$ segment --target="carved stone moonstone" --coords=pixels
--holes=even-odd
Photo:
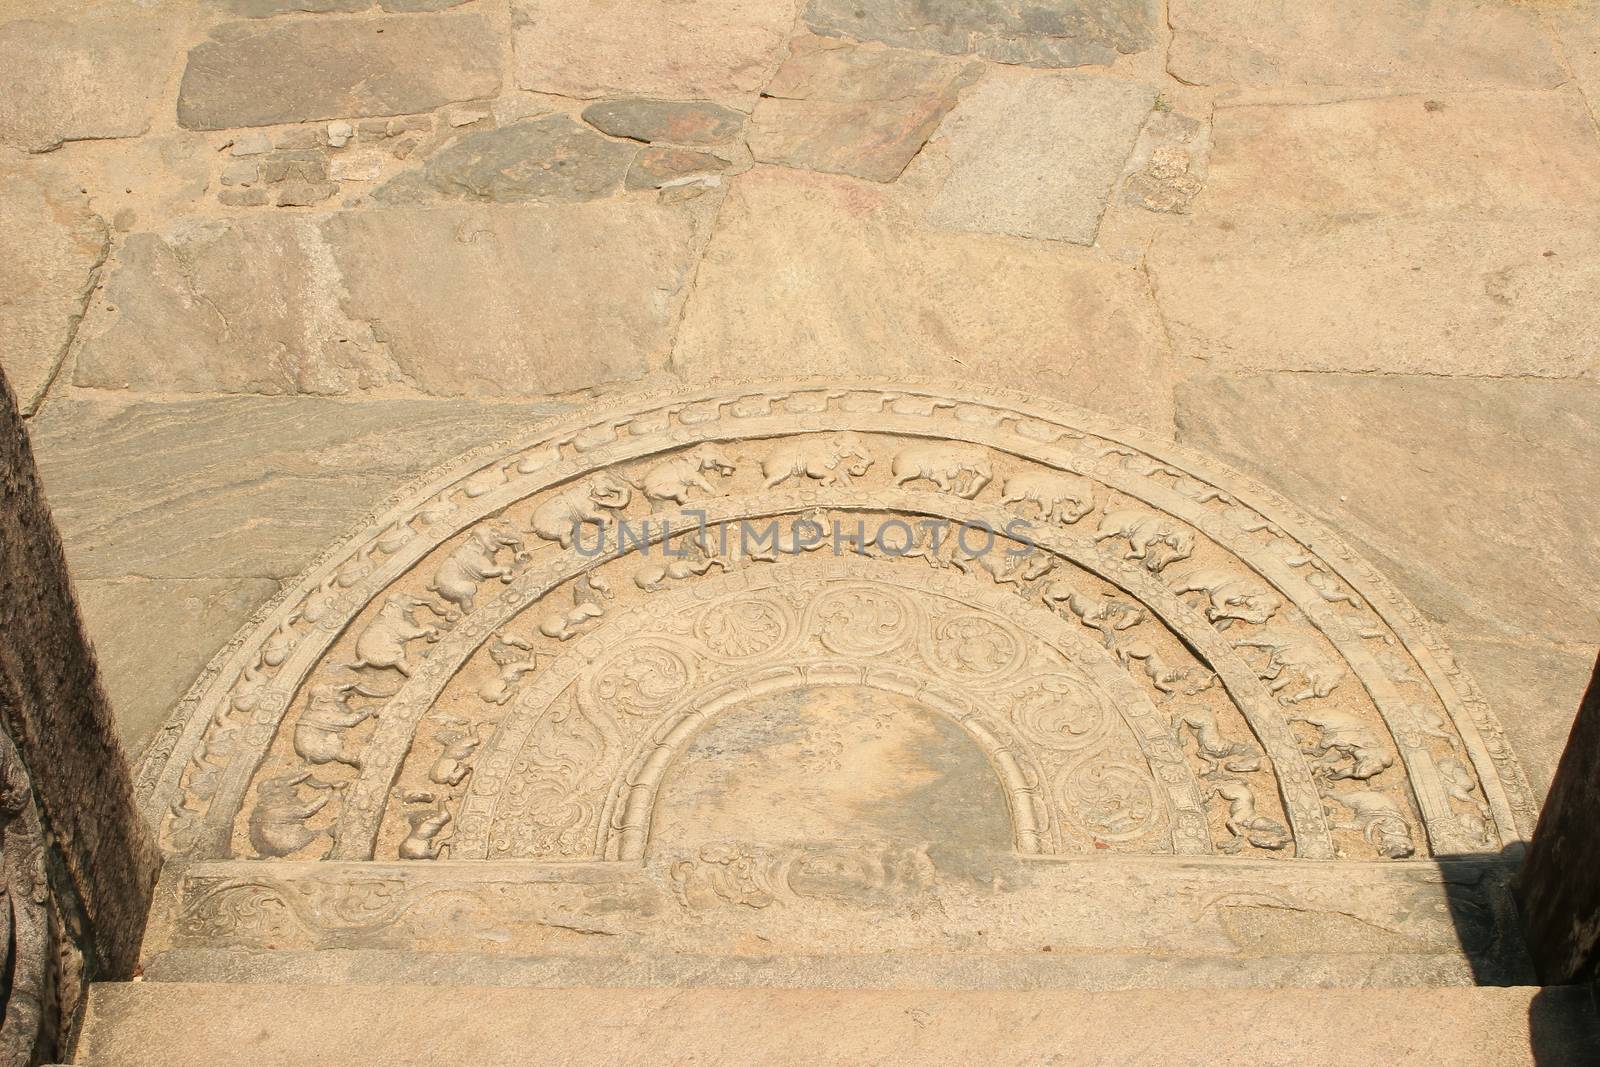
[[[180,707],[143,766],[141,794],[172,857],[155,946],[418,943],[484,928],[602,926],[639,946],[719,943],[713,922],[767,922],[762,940],[850,943],[851,916],[875,908],[900,917],[871,935],[903,948],[978,934],[1028,899],[1045,908],[1117,867],[1145,872],[1123,894],[1155,915],[1168,873],[1308,909],[1364,909],[1425,942],[1451,933],[1404,902],[1418,885],[1408,858],[1496,854],[1519,843],[1534,814],[1524,782],[1483,699],[1408,603],[1336,538],[1282,499],[1199,456],[1080,411],[916,385],[795,383],[654,397],[591,412],[557,429],[482,449],[413,487],[312,569],[223,654]],[[937,936],[915,919],[933,896],[945,902]],[[1317,880],[1337,860],[1351,860],[1344,890]],[[1175,944],[1204,922],[1168,916]],[[836,933],[805,931],[819,907]]]

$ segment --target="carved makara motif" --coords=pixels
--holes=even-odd
[[[1283,856],[1405,856],[1468,840],[1492,852],[1515,840],[1532,806],[1489,712],[1419,616],[1335,537],[1285,502],[1195,455],[1078,411],[1066,416],[1017,397],[957,397],[938,387],[815,385],[698,393],[588,413],[528,440],[482,450],[334,550],[222,657],[168,734],[172,762],[146,770],[167,847],[217,852],[246,839],[260,857],[305,859],[336,826],[340,858],[598,857],[620,833],[648,856],[651,822],[626,812],[644,762],[686,758],[670,731],[693,732],[694,694],[712,687],[885,685],[943,713],[982,745],[1007,792],[1019,852],[1085,849],[1087,838],[1129,852],[1265,851]],[[674,530],[627,551],[620,536],[667,519]],[[706,513],[693,537],[671,509]],[[1333,838],[1329,811],[1360,835]]]

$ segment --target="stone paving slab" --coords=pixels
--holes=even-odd
[[[213,38],[193,48],[189,55],[177,104],[179,122],[188,129],[209,130],[317,120],[413,113],[448,103],[496,95],[501,85],[501,48],[484,17],[470,12],[421,17],[333,18],[279,22],[223,24],[213,30]]]
[[[1497,1066],[1581,1062],[1597,1032],[1593,1009],[1583,989],[1305,990],[984,993],[925,990],[673,990],[231,986],[145,983],[95,985],[77,1061],[87,1067],[124,1067],[158,1060],[169,1067],[247,1063],[257,1067],[315,1062],[353,1066],[452,1062],[485,1066],[525,1063],[531,1047],[547,1062],[845,1064],[1157,1064],[1168,1065],[1366,1062]]]
[[[674,367],[692,380],[801,373],[847,375],[864,367],[883,375],[976,377],[990,384],[1014,387],[1125,417],[1159,433],[1170,428],[1170,373],[1166,344],[1142,275],[1131,267],[1084,258],[1074,250],[1001,237],[930,233],[919,229],[911,212],[875,184],[759,167],[734,180],[685,312],[674,355]]]

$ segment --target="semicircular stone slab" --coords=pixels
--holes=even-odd
[[[304,873],[334,864],[461,866],[567,872],[588,886],[644,865],[687,907],[700,898],[763,905],[806,888],[872,895],[921,878],[928,849],[985,850],[1025,858],[1134,856],[1237,865],[1241,872],[1315,863],[1497,854],[1519,845],[1535,816],[1525,783],[1481,695],[1413,609],[1338,538],[1281,498],[1198,455],[1084,412],[999,393],[965,394],[934,385],[800,381],[654,395],[590,410],[561,426],[485,447],[409,487],[310,570],[225,650],[175,712],[141,767],[140,794],[168,853],[188,861]]]

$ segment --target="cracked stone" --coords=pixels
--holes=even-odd
[[[722,0],[713,4],[680,3],[675,0],[637,0],[624,4],[575,4],[567,0],[513,0],[516,84],[525,90],[584,98],[639,95],[672,99],[728,100],[752,96],[770,77],[793,22],[793,0]]]
[[[703,222],[695,210],[626,200],[609,203],[526,206],[444,206],[337,213],[252,216],[129,236],[121,248],[76,363],[73,381],[84,387],[175,393],[351,394],[399,387],[436,395],[537,396],[637,378],[666,358],[679,301],[691,275],[694,231]]]
[[[399,176],[373,194],[380,200],[407,202],[431,195],[497,201],[584,201],[606,196],[619,190],[638,147],[613,141],[563,115],[552,115],[490,130],[475,131],[462,136],[428,159],[418,171]]]
[[[816,34],[876,41],[899,47],[957,55],[973,53],[998,62],[1043,67],[1070,67],[1111,63],[1118,55],[1140,52],[1154,45],[1159,8],[1149,0],[899,0],[810,0],[804,19]]]
[[[1210,147],[1210,126],[1201,120],[1167,111],[1152,112],[1128,163],[1129,176],[1124,186],[1124,199],[1148,210],[1165,213],[1183,214],[1203,186],[1205,169]]]
[[[278,191],[276,201],[278,207],[297,207],[310,206],[325,201],[339,191],[337,183],[326,181],[300,181],[296,180],[287,184]]]
[[[271,202],[272,196],[267,189],[258,186],[247,188],[229,188],[220,190],[218,194],[218,201],[225,206],[238,207],[254,207],[263,206]]]
[[[699,177],[721,174],[732,166],[729,161],[705,152],[668,146],[652,146],[640,150],[627,175],[625,184],[628,189],[658,188],[681,183]]]
[[[1173,31],[1167,70],[1187,84],[1262,86],[1340,85],[1367,90],[1374,86],[1417,89],[1552,88],[1567,79],[1535,6],[1476,0],[1445,4],[1374,4],[1361,0],[1326,0],[1316,4],[1274,3],[1268,11],[1226,0],[1171,0],[1167,15]]]
[[[745,115],[730,108],[704,101],[679,101],[627,98],[599,102],[590,105],[581,112],[583,120],[608,135],[646,142],[664,142],[683,145],[718,145],[737,138],[744,127]]]
[[[818,36],[792,41],[790,54],[753,110],[749,141],[756,160],[888,182],[897,178],[956,102],[957,92],[978,76],[979,67],[892,49],[863,47]]]
[[[804,171],[757,167],[731,180],[678,339],[673,366],[692,381],[806,374],[847,376],[869,366],[879,374],[970,379],[1070,400],[1170,435],[1171,391],[1164,335],[1144,277],[1136,270],[1103,262],[1067,245],[925,231],[895,197],[896,187]]]
[[[77,326],[99,267],[107,252],[108,235],[104,221],[89,208],[87,197],[63,174],[30,159],[0,168],[0,231],[5,233],[6,254],[0,260],[0,356],[24,415],[34,412]]]
[[[351,19],[229,24],[214,29],[212,39],[191,49],[178,100],[179,122],[189,129],[220,129],[426,111],[444,104],[495,95],[500,89],[499,44],[487,20],[473,12],[422,16],[385,16]]]
[[[1154,101],[1154,91],[1133,82],[1069,74],[991,79],[967,92],[944,124],[939,137],[949,159],[949,174],[929,208],[928,223],[941,228],[1093,243],[1106,205]]]
[[[71,19],[20,19],[0,24],[0,131],[0,141],[32,151],[45,151],[72,140],[130,137],[145,134],[159,105],[173,60],[173,21],[156,16],[144,17],[120,13],[114,17],[87,17]]]

